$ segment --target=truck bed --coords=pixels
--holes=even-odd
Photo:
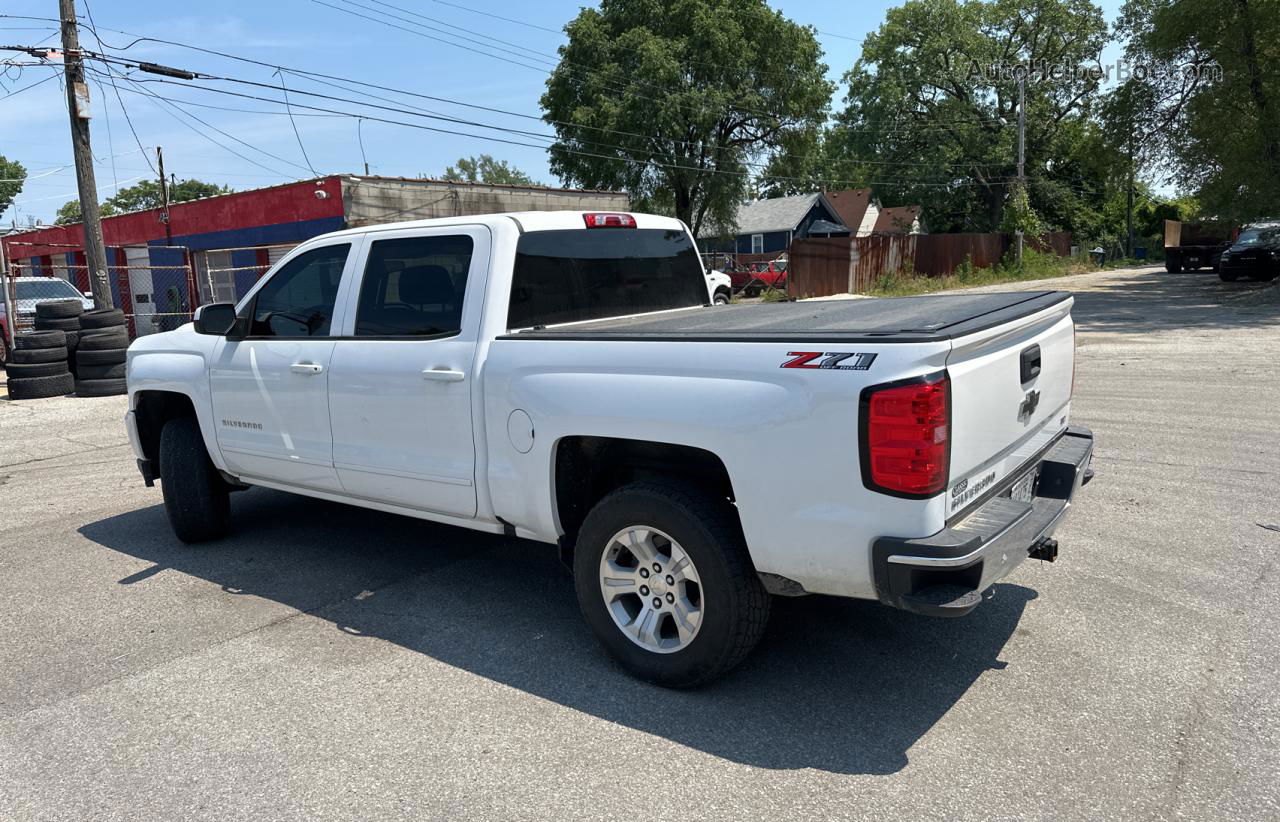
[[[525,330],[505,335],[501,339],[547,339],[617,341],[694,341],[717,342],[820,341],[930,342],[955,338],[1028,316],[1071,297],[1065,291],[1039,291],[917,296],[908,297],[752,304],[694,308]]]

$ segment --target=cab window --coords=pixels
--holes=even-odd
[[[319,248],[303,253],[286,263],[257,293],[252,310],[250,336],[295,338],[329,336],[340,281],[351,244],[338,244]]]
[[[409,337],[454,335],[460,332],[464,294],[474,246],[473,238],[466,235],[439,235],[378,240],[372,243],[361,285],[357,309],[355,335]]]

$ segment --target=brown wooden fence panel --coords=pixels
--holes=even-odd
[[[1036,238],[1028,238],[1028,245],[1038,251],[1045,253],[1052,253],[1058,256],[1069,256],[1072,242],[1072,233],[1067,231],[1047,232]]]
[[[790,295],[797,297],[828,296],[841,293],[864,293],[872,289],[883,274],[901,269],[909,261],[917,274],[935,277],[949,276],[967,258],[975,268],[991,267],[1000,263],[1014,242],[1009,235],[997,233],[972,234],[879,234],[862,237],[812,238],[794,241],[790,249]],[[1071,232],[1051,232],[1027,241],[1031,247],[1065,256],[1070,254]]]
[[[914,265],[916,273],[928,276],[948,276],[968,257],[974,267],[991,267],[1000,262],[1009,246],[1008,236],[997,233],[980,234],[934,234],[918,235]]]
[[[917,249],[917,235],[889,234],[853,238],[851,243],[854,269],[849,293],[864,293],[872,289],[882,274],[900,270],[906,261],[913,260]]]
[[[794,297],[817,297],[849,292],[851,264],[850,238],[846,237],[812,238],[793,241],[790,247],[788,274],[788,294]]]

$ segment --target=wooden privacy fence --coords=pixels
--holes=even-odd
[[[997,233],[961,234],[874,235],[862,237],[812,238],[794,241],[790,248],[789,293],[796,297],[828,296],[841,293],[863,293],[872,289],[883,274],[901,270],[908,260],[917,274],[936,277],[949,275],[968,258],[975,268],[994,266],[1002,260],[1012,244],[1011,236]],[[1026,242],[1029,247],[1063,256],[1070,254],[1071,233],[1053,232]]]

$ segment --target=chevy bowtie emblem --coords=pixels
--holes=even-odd
[[[1033,390],[1028,392],[1020,406],[1018,416],[1018,420],[1029,420],[1034,414],[1039,404],[1041,393],[1037,390]]]

